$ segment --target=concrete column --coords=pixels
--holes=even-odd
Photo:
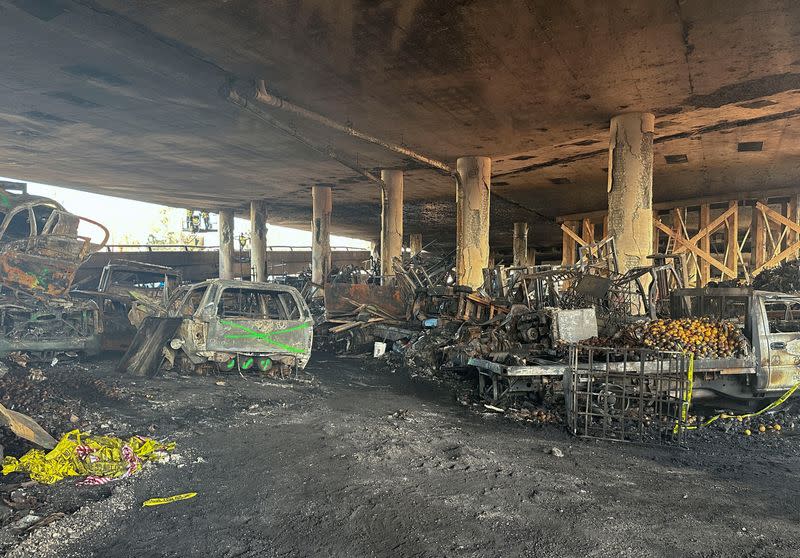
[[[381,225],[381,273],[384,277],[384,282],[389,283],[393,282],[394,273],[393,268],[393,258],[402,258],[403,224],[403,172],[399,170],[381,170],[381,178],[384,183],[381,196],[382,202]]]
[[[312,282],[323,286],[331,267],[330,229],[332,206],[332,190],[330,186],[312,186]],[[316,292],[316,296],[322,296],[324,292],[320,289]]]
[[[653,244],[653,217],[652,204],[654,115],[649,113],[626,113],[611,118],[608,173],[608,223],[609,235],[614,235],[619,266],[622,273],[634,267],[648,265],[647,257],[651,252]]]
[[[254,200],[250,202],[250,223],[251,231],[250,238],[251,248],[250,252],[251,270],[251,280],[259,282],[266,281],[267,275],[266,248],[267,250],[267,229],[266,225],[267,213],[267,208],[265,200]]]
[[[528,249],[527,245],[528,225],[526,222],[518,222],[514,224],[513,249],[513,266],[518,267],[523,267],[528,265]]]
[[[422,251],[422,234],[409,234],[409,242],[410,252],[412,257],[418,254]]]
[[[234,274],[235,247],[234,245],[234,213],[232,209],[221,209],[219,212],[218,229],[219,235],[219,279],[234,279]]]
[[[483,269],[489,265],[489,234],[491,159],[487,157],[462,157],[457,160],[456,170],[459,178],[456,191],[457,226],[456,253],[456,278],[459,285],[477,288],[483,284]]]

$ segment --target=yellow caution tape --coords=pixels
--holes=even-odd
[[[143,507],[155,506],[160,505],[171,503],[178,501],[190,499],[196,496],[198,494],[195,492],[188,492],[190,493],[185,493],[162,498],[152,498],[147,500],[142,503]]]
[[[751,413],[736,415],[725,413],[718,414],[712,417],[700,425],[701,428],[709,425],[719,419],[743,419],[757,416],[774,409],[783,404],[800,386],[800,381],[790,388],[782,395],[777,399],[765,407],[758,411]],[[691,427],[687,427],[690,429],[697,429],[698,425]]]
[[[7,475],[13,472],[28,473],[31,479],[42,484],[51,484],[70,476],[89,476],[105,477],[113,479],[138,473],[143,462],[156,460],[175,448],[175,443],[161,443],[149,438],[134,436],[126,440],[111,436],[92,436],[87,433],[74,430],[65,434],[54,448],[48,452],[36,449],[31,450],[20,458],[6,457],[3,461],[2,474]]]

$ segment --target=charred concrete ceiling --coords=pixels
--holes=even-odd
[[[375,185],[227,102],[219,93],[225,84],[265,79],[270,91],[297,104],[452,164],[459,155],[484,155],[493,157],[492,237],[495,243],[508,244],[514,220],[531,223],[531,244],[546,245],[558,237],[553,218],[560,214],[602,209],[606,201],[608,118],[621,111],[653,111],[656,115],[654,190],[656,201],[797,186],[800,162],[800,4],[794,0],[653,0],[638,2],[623,0],[506,0],[282,0],[136,0],[0,0],[0,171],[2,175],[178,206],[244,208],[248,199],[267,199],[272,222],[309,228],[311,184],[335,185],[333,232],[365,238],[378,237],[379,193]],[[454,236],[454,186],[450,178],[373,146],[275,111],[273,116],[369,169],[406,168],[406,231],[446,240]]]

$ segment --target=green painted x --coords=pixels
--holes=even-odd
[[[292,327],[267,333],[260,332],[239,324],[221,319],[221,324],[247,332],[243,334],[229,334],[225,335],[225,339],[260,339],[267,343],[278,347],[289,352],[301,354],[305,353],[305,349],[291,346],[275,340],[273,336],[307,328],[312,324],[306,322]]]

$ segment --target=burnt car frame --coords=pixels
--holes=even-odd
[[[97,222],[69,213],[54,200],[41,197],[0,191],[0,356],[15,351],[27,352],[34,357],[48,359],[58,353],[75,351],[94,355],[100,351],[99,335],[102,331],[98,305],[93,301],[71,299],[68,294],[77,269],[91,253],[102,248],[108,240],[108,230]],[[100,244],[93,244],[90,238],[77,233],[81,221],[99,228],[105,234]]]
[[[264,372],[274,367],[303,369],[309,361],[313,337],[313,319],[307,305],[297,289],[285,285],[217,279],[180,287],[171,298],[162,319],[177,320],[176,328],[165,344],[163,350],[167,367],[177,366],[184,370],[200,371],[209,366],[221,371],[257,369]],[[148,325],[146,321],[140,334]]]
[[[76,297],[95,300],[101,310],[101,317],[103,325],[102,346],[103,350],[119,351],[127,349],[143,319],[152,313],[154,308],[165,307],[172,293],[180,286],[182,279],[180,271],[165,266],[126,260],[116,260],[107,264],[102,268],[96,291],[76,290],[71,293]]]

